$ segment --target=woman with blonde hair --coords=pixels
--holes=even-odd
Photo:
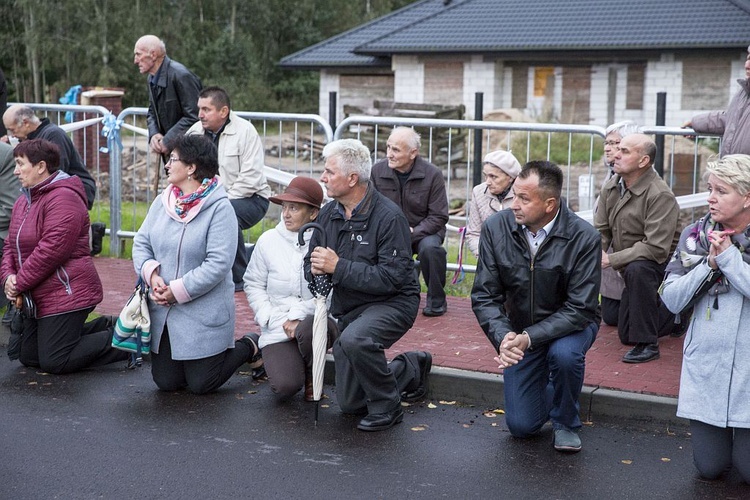
[[[707,165],[709,212],[683,231],[660,291],[663,301],[672,312],[677,313],[692,307],[693,313],[685,336],[677,415],[690,420],[695,465],[701,476],[708,479],[717,478],[735,465],[746,482],[750,482],[750,378],[750,337],[747,326],[750,322],[750,155],[729,155]]]

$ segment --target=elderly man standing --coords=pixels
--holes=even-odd
[[[579,398],[583,383],[586,353],[593,343],[599,327],[598,300],[600,280],[600,236],[594,228],[571,211],[561,198],[563,175],[559,167],[547,161],[531,161],[524,166],[514,183],[515,197],[509,210],[500,211],[486,221],[480,237],[479,259],[471,297],[473,310],[481,327],[498,353],[496,360],[504,374],[505,410],[507,427],[514,437],[524,438],[536,435],[548,420],[552,421],[554,432],[554,449],[563,452],[580,452],[581,442],[578,432],[582,425],[579,414]]]
[[[241,291],[243,287],[243,277],[249,261],[242,230],[251,228],[264,217],[268,209],[271,192],[264,171],[264,155],[262,142],[254,126],[231,111],[229,97],[225,90],[219,87],[207,87],[200,92],[198,100],[199,121],[188,130],[187,134],[202,134],[209,138],[218,148],[219,164],[219,174],[238,220],[238,246],[232,270],[235,291]]]
[[[337,321],[341,334],[333,345],[337,399],[342,412],[367,415],[358,423],[358,429],[365,431],[384,431],[403,420],[401,401],[416,401],[424,397],[433,357],[427,352],[406,352],[387,363],[384,351],[400,339],[413,324],[419,308],[420,291],[413,268],[409,226],[401,210],[370,185],[371,162],[369,150],[358,140],[344,139],[327,144],[322,152],[326,160],[321,180],[332,200],[322,208],[317,219],[324,229],[326,246],[321,246],[322,238],[316,231],[310,242],[310,251],[305,259],[305,275],[311,283],[314,275],[331,274],[333,286],[330,312]]]
[[[198,120],[197,100],[202,86],[200,79],[183,65],[167,57],[165,43],[154,35],[145,35],[136,42],[134,50],[134,64],[137,65],[141,74],[148,74],[149,106],[147,117],[150,149],[164,158],[170,151],[175,138],[183,133]]]
[[[445,290],[446,278],[447,254],[442,245],[449,216],[445,184],[441,171],[434,165],[418,156],[421,143],[419,134],[409,127],[396,127],[387,139],[387,157],[373,165],[371,182],[376,189],[400,207],[405,215],[410,227],[412,252],[417,254],[421,271],[427,286],[426,306],[422,311],[425,316],[440,316],[446,313],[447,307]]]
[[[70,175],[79,177],[83,184],[89,211],[92,207],[96,194],[96,184],[70,138],[62,128],[50,122],[48,118],[39,119],[31,107],[20,104],[16,104],[9,107],[3,115],[3,121],[9,133],[20,141],[35,139],[45,139],[57,145],[60,150],[60,162],[59,169]]]
[[[679,239],[678,221],[679,209],[674,194],[652,167],[657,150],[654,141],[644,134],[630,134],[621,139],[613,168],[614,176],[603,186],[596,210],[594,223],[601,235],[603,269],[611,267],[620,272],[625,284],[620,303],[618,323],[618,332],[623,343],[636,345],[621,359],[627,363],[643,363],[659,358],[658,336],[663,329],[667,334],[675,317],[661,304],[658,293],[666,265]],[[611,246],[612,253],[606,253]]]

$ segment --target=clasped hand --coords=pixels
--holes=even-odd
[[[504,338],[498,351],[498,356],[492,359],[498,362],[501,373],[504,369],[517,364],[523,359],[525,350],[529,347],[529,340],[527,334],[518,334],[514,332],[509,332]]]
[[[732,245],[731,237],[736,231],[729,229],[729,230],[719,231],[712,231],[708,233],[708,239],[710,243],[708,258],[708,263],[711,268],[715,270],[719,268],[715,261],[716,256],[717,256]]]
[[[154,273],[151,278],[150,283],[151,290],[150,297],[156,304],[167,307],[176,304],[176,300],[169,286],[168,286],[160,275]]]
[[[17,275],[13,274],[8,276],[5,283],[4,288],[4,292],[7,298],[12,301],[19,295],[19,293],[16,287],[16,276]]]

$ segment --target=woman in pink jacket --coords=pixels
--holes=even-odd
[[[33,309],[27,299],[19,359],[22,364],[56,374],[70,373],[90,367],[128,359],[128,353],[111,348],[112,326],[110,319],[102,317],[85,324],[87,316],[102,299],[102,286],[90,255],[89,244],[89,219],[84,188],[79,178],[58,170],[60,154],[57,146],[45,139],[22,141],[14,150],[16,164],[14,172],[23,188],[13,208],[8,236],[5,242],[0,275],[6,297],[12,301],[22,295],[34,303]]]

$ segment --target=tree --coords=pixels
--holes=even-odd
[[[0,34],[0,58],[9,86],[9,100],[27,102],[53,102],[73,85],[122,87],[125,91],[124,106],[144,106],[148,99],[144,78],[132,65],[133,46],[139,36],[150,33],[161,37],[166,43],[169,55],[189,67],[206,83],[224,86],[232,97],[234,108],[248,110],[308,112],[317,109],[318,77],[316,72],[287,71],[278,68],[278,61],[285,56],[410,3],[405,0],[308,0],[135,0],[7,0],[0,3],[0,16],[4,21],[4,29]]]

